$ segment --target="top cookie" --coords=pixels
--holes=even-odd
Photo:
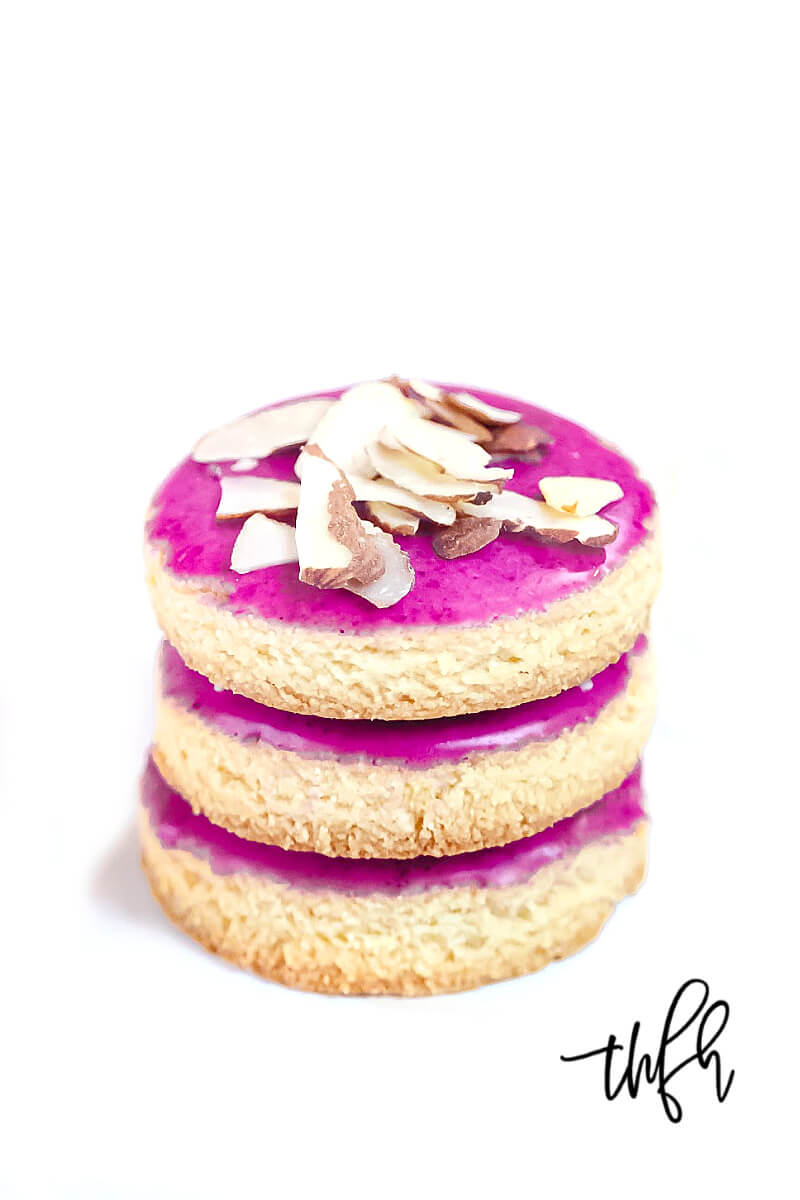
[[[579,683],[620,657],[646,628],[660,573],[653,492],[620,453],[572,422],[516,399],[481,390],[386,381],[285,401],[204,438],[159,488],[147,522],[148,578],[159,623],[187,663],[219,686],[287,711],[339,718],[422,719],[507,707],[548,696]]]

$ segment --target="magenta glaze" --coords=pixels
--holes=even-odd
[[[217,690],[206,678],[186,666],[174,648],[166,641],[162,646],[160,665],[162,693],[232,738],[263,742],[274,748],[315,757],[334,757],[338,760],[390,761],[417,768],[464,759],[471,753],[517,749],[532,741],[547,741],[579,723],[592,720],[626,686],[630,671],[628,654],[584,684],[554,696],[507,709],[448,718],[419,721],[339,720],[294,714],[271,708],[230,692]],[[642,635],[630,653],[641,653],[648,643]]]
[[[539,609],[595,582],[618,565],[646,536],[645,522],[655,508],[651,491],[628,460],[578,425],[539,408],[496,393],[470,388],[475,396],[519,412],[554,438],[540,462],[502,461],[516,470],[510,488],[538,498],[538,480],[545,475],[585,475],[618,481],[625,496],[602,512],[620,528],[615,542],[600,550],[572,544],[546,547],[529,534],[503,535],[475,555],[445,562],[433,553],[429,533],[397,539],[410,556],[416,575],[414,589],[399,603],[383,611],[345,590],[321,590],[299,582],[296,564],[280,565],[238,577],[229,568],[231,549],[242,522],[215,520],[219,496],[219,475],[230,473],[231,464],[203,465],[186,458],[157,491],[148,530],[149,539],[165,545],[167,566],[177,575],[207,578],[228,590],[227,607],[234,612],[354,633],[390,626],[478,623]],[[263,459],[252,474],[293,480],[294,451]],[[344,388],[323,394],[338,397]]]
[[[442,858],[424,856],[409,860],[334,859],[309,851],[291,851],[242,839],[193,813],[187,801],[169,788],[150,758],[143,777],[141,794],[154,834],[165,848],[184,850],[208,862],[215,874],[226,875],[241,872],[268,876],[276,881],[307,889],[333,889],[350,893],[416,892],[436,887],[498,887],[524,883],[538,869],[569,854],[600,838],[628,833],[643,816],[640,766],[616,789],[591,806],[536,835],[500,847]]]

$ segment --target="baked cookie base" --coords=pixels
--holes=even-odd
[[[559,693],[598,673],[631,648],[646,628],[661,576],[659,535],[654,531],[616,568],[598,582],[553,603],[545,610],[483,624],[380,629],[356,634],[283,623],[232,612],[215,601],[211,582],[181,580],[165,566],[163,551],[150,544],[146,550],[147,578],[156,616],[165,635],[188,666],[206,676],[215,685],[289,712],[343,719],[419,720],[506,708]]]
[[[650,731],[655,707],[655,686],[651,654],[631,654],[628,684],[591,720],[574,725],[550,741],[533,741],[518,749],[476,753],[460,761],[442,762],[426,768],[308,756],[229,735],[178,703],[159,693],[153,755],[162,775],[200,814],[245,839],[340,857],[397,858],[450,855],[508,843],[532,835],[601,798],[620,784],[634,768]]]
[[[247,872],[217,875],[205,861],[185,849],[167,849],[154,834],[146,808],[139,808],[143,866],[156,899],[173,922],[205,947],[232,963],[274,981],[305,990],[336,994],[417,996],[460,991],[532,972],[581,948],[597,934],[620,899],[636,890],[645,873],[647,822],[641,820],[630,833],[590,842],[570,857],[539,868],[526,883],[503,887],[439,887],[416,893],[351,895],[340,891],[303,889]]]

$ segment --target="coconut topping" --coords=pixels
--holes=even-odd
[[[438,499],[445,502],[461,499],[473,499],[480,493],[489,489],[487,484],[467,479],[459,479],[442,471],[428,460],[405,449],[387,447],[376,441],[368,447],[368,455],[374,471],[398,485],[423,497]]]
[[[514,476],[514,468],[491,465],[493,456],[545,454],[550,436],[521,420],[519,413],[492,405],[466,392],[453,392],[422,380],[405,381],[395,378],[352,386],[337,401],[321,396],[262,411],[204,436],[191,456],[220,477],[219,520],[245,519],[232,549],[231,569],[240,574],[297,561],[301,581],[317,588],[345,588],[380,608],[398,603],[414,585],[414,572],[408,555],[392,536],[424,536],[433,524],[432,546],[439,558],[453,559],[478,552],[503,534],[529,533],[543,542],[601,547],[614,540],[618,528],[599,511],[623,496],[615,481],[558,475],[540,479],[541,497],[526,496],[505,486]],[[303,446],[295,465],[296,482],[248,474],[276,450]],[[264,514],[291,517],[296,511],[295,527]],[[214,464],[232,462],[229,475]]]
[[[227,519],[238,518],[255,513],[287,513],[297,509],[300,495],[300,485],[289,481],[284,481],[248,475],[223,476],[220,480],[221,496],[216,515],[218,519]]]
[[[547,504],[565,513],[582,517],[598,513],[600,509],[622,497],[623,491],[615,481],[582,477],[543,477],[539,482],[540,490]]]
[[[496,456],[508,456],[534,453],[543,450],[550,441],[549,436],[540,429],[523,422],[510,426],[502,427],[494,430],[491,438],[486,447],[490,454]]]
[[[382,568],[381,574],[374,580],[366,584],[361,584],[353,580],[346,585],[347,589],[367,600],[376,607],[381,608],[389,607],[399,602],[412,588],[415,576],[408,554],[397,544],[389,534],[362,521],[366,537],[372,548],[380,557]]]
[[[480,442],[490,441],[493,435],[493,427],[511,425],[521,420],[521,414],[494,406],[466,392],[452,392],[422,380],[414,379],[403,385],[401,381],[395,381],[410,395],[420,400],[433,416],[470,434],[473,440]]]
[[[485,442],[491,440],[492,430],[486,425],[474,419],[465,411],[450,402],[452,394],[436,386],[421,380],[403,381],[395,377],[389,381],[401,389],[406,396],[416,401],[424,414],[442,423],[456,428],[467,435],[472,441]]]
[[[341,398],[327,413],[316,428],[314,440],[323,452],[346,473],[352,472],[369,476],[373,474],[366,450],[369,443],[376,440],[381,429],[388,424],[417,415],[417,406],[399,389],[386,381],[358,384],[344,392]]]
[[[495,540],[501,532],[502,522],[496,519],[468,516],[462,516],[457,519],[453,525],[437,532],[433,539],[433,549],[438,556],[445,559],[452,559],[474,553]]]
[[[301,581],[322,588],[346,587],[349,583],[368,584],[379,578],[384,569],[383,558],[353,506],[355,495],[343,472],[322,451],[317,444],[305,447],[303,473],[297,516],[296,532]]]
[[[231,569],[238,574],[243,574],[268,567],[298,561],[295,532],[294,528],[271,519],[259,513],[249,517],[242,526],[233,547],[231,559]]]
[[[192,457],[197,462],[212,463],[250,458],[261,459],[280,449],[302,445],[307,441],[326,413],[334,407],[334,400],[322,398],[313,398],[288,405],[265,409],[208,434],[195,446]]]
[[[452,407],[475,418],[487,427],[513,425],[521,420],[521,414],[491,405],[465,392],[445,392],[444,397],[446,402]]]
[[[581,517],[569,515],[551,507],[543,501],[507,490],[500,495],[492,497],[485,505],[461,504],[460,511],[466,515],[493,518],[502,522],[503,531],[508,533],[533,532],[544,542],[558,544],[576,540],[583,545],[598,547],[612,542],[617,534],[617,527],[602,517],[595,515]]]
[[[438,525],[448,525],[453,523],[456,518],[455,508],[446,503],[423,496],[396,485],[387,479],[380,478],[368,479],[361,476],[349,475],[348,479],[355,492],[356,500],[387,505],[406,510]]]
[[[365,503],[366,518],[386,532],[391,534],[395,533],[410,536],[418,532],[420,518],[412,513],[406,511],[392,504],[379,501]]]
[[[382,430],[378,441],[387,448],[405,450],[431,463],[440,471],[462,480],[473,480],[486,483],[504,481],[513,477],[513,469],[489,468],[490,454],[480,446],[471,441],[460,432],[421,418],[417,417],[396,422]]]

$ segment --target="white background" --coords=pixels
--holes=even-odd
[[[794,1162],[796,1085],[794,840],[796,836],[797,518],[786,480],[797,477],[798,113],[796,6],[771,3],[334,3],[28,3],[6,5],[0,37],[3,389],[2,925],[3,947],[0,1194],[17,1197],[462,1196],[791,1194]],[[149,493],[200,432],[272,398],[394,372],[504,389],[577,417],[625,447],[658,486],[666,535],[666,580],[656,619],[662,706],[646,762],[653,826],[650,878],[590,949],[538,976],[460,996],[417,1001],[331,999],[286,991],[223,966],[171,929],[138,873],[131,813],[151,724],[151,668],[158,637],[141,581],[140,528]],[[686,1116],[670,1127],[654,1091],[606,1103],[599,1063],[561,1064],[559,1054],[591,1049],[640,1018],[651,1050],[676,986],[699,974],[732,1009],[719,1049],[737,1076],[725,1105],[715,1102],[711,1077],[691,1067],[675,1082]]]

